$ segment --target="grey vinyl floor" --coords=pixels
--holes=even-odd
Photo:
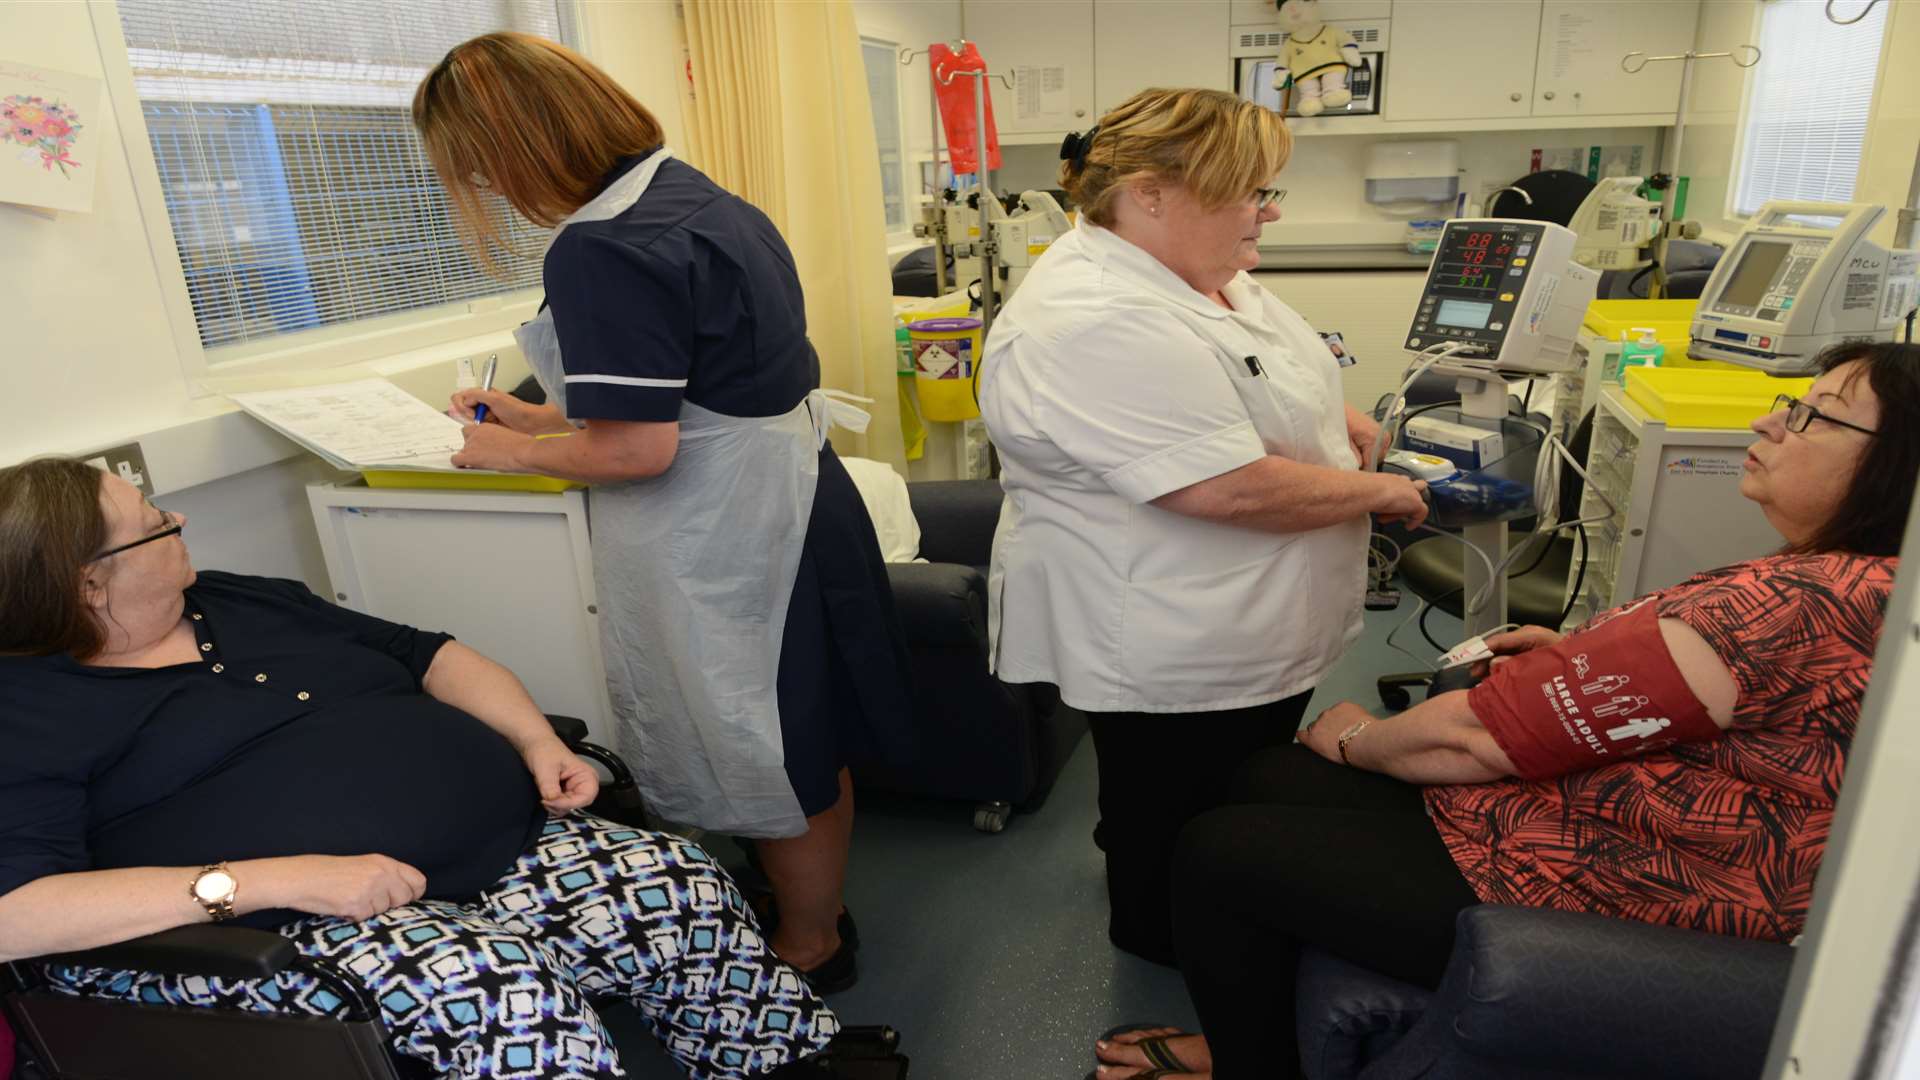
[[[1046,804],[1036,814],[1016,816],[1003,834],[989,836],[972,830],[968,805],[873,797],[860,801],[846,901],[861,929],[860,983],[829,1000],[845,1024],[887,1023],[900,1031],[914,1080],[1078,1080],[1092,1068],[1091,1040],[1116,1023],[1150,1020],[1188,1027],[1196,1022],[1177,972],[1117,952],[1105,939],[1106,904],[1101,858],[1090,837],[1095,820],[1096,777],[1091,740],[1082,741]],[[1337,700],[1351,699],[1381,712],[1373,685],[1376,675],[1419,669],[1412,658],[1387,646],[1386,636],[1413,611],[1411,596],[1397,612],[1368,612],[1366,634],[1318,689],[1308,717]],[[606,1016],[629,1070],[638,1080],[662,1080],[683,1075],[653,1043],[636,1012],[618,1007]],[[1450,644],[1460,636],[1459,621],[1435,611],[1428,622],[1437,640]],[[1393,639],[1422,657],[1434,655],[1410,625]],[[708,845],[724,863],[741,861],[731,842]]]

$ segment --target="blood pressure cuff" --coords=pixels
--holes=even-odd
[[[1469,707],[1525,779],[1539,779],[1587,770],[1680,743],[1713,739],[1723,734],[1686,683],[1659,631],[1657,605],[1649,602],[1593,628],[1571,634],[1553,646],[1533,649],[1496,666],[1489,677],[1469,692]]]

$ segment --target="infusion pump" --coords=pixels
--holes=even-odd
[[[1827,346],[1849,339],[1888,340],[1908,313],[1920,304],[1920,251],[1890,251],[1865,239],[1867,233],[1884,213],[1884,207],[1862,204],[1782,202],[1768,201],[1751,220],[1716,267],[1701,296],[1690,333],[1689,357],[1730,362],[1782,375],[1811,373],[1816,355]]]
[[[1405,339],[1406,351],[1420,353],[1450,345],[1459,346],[1447,363],[1492,370],[1527,373],[1549,373],[1570,370],[1577,364],[1571,353],[1584,316],[1595,295],[1599,272],[1573,262],[1577,240],[1573,231],[1550,222],[1504,219],[1456,219],[1447,222],[1434,254],[1413,323]]]

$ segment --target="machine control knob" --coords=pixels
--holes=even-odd
[[[1517,102],[1521,101],[1523,96],[1519,92],[1510,93],[1510,101]]]
[[[1547,100],[1553,100],[1555,97],[1555,92],[1551,91],[1547,91],[1542,96]]]
[[[1084,118],[1086,115],[1086,110],[1083,108],[1074,110],[1076,118]]]

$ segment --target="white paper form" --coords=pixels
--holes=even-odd
[[[231,399],[252,415],[298,443],[348,469],[382,468],[453,470],[451,456],[465,444],[461,424],[382,379],[365,379],[341,383],[231,394]]]

